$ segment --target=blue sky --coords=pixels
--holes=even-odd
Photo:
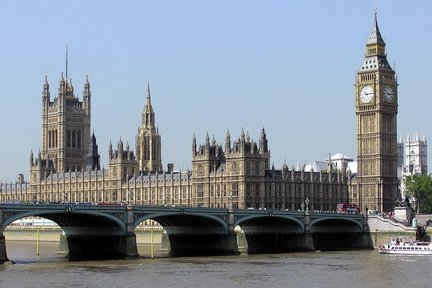
[[[295,1],[180,1],[2,1],[0,5],[0,93],[1,105],[0,180],[14,181],[18,173],[28,175],[30,150],[37,152],[41,144],[41,94],[44,77],[48,77],[52,98],[56,93],[61,72],[65,70],[65,45],[69,45],[69,75],[81,100],[85,76],[89,75],[92,92],[92,126],[98,141],[102,162],[106,167],[109,141],[116,143],[120,138],[133,147],[145,100],[147,82],[150,82],[153,106],[161,135],[163,164],[174,163],[176,168],[191,168],[191,135],[196,134],[198,143],[203,143],[207,132],[222,144],[228,128],[233,139],[239,136],[242,127],[257,141],[262,127],[266,129],[273,162],[278,169],[285,159],[289,165],[325,159],[329,153],[340,153],[356,158],[354,87],[355,74],[364,59],[365,42],[372,30],[375,1],[323,1],[317,0]],[[377,2],[379,27],[386,43],[389,62],[397,72],[399,83],[398,132],[405,141],[407,133],[425,133],[428,139],[432,134],[431,120],[432,94],[431,68],[432,35],[430,15],[432,1],[383,0]]]

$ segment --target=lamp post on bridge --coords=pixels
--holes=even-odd
[[[413,197],[412,196],[411,203],[411,204],[414,214],[418,214],[419,203],[417,199]]]
[[[133,197],[133,191],[129,190],[127,193],[128,197],[127,201],[127,205],[130,205],[131,198]]]
[[[170,195],[165,195],[165,199],[163,200],[165,200],[165,204],[163,205],[167,206],[169,203],[170,199]]]
[[[364,205],[364,214],[366,218],[367,220],[368,218],[368,206],[366,205]]]
[[[309,203],[310,201],[307,197],[304,202],[305,204],[305,212],[308,213],[309,213]]]
[[[226,196],[228,207],[229,209],[233,209],[233,205],[232,201],[233,197],[231,193],[230,195]]]

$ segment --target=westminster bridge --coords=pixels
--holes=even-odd
[[[136,241],[135,227],[145,220],[151,219],[157,222],[166,230],[170,244],[170,254],[174,256],[185,255],[214,255],[239,253],[235,227],[240,227],[244,233],[249,253],[283,252],[294,251],[372,248],[372,243],[366,218],[361,214],[343,214],[323,212],[246,209],[233,209],[186,207],[156,206],[110,205],[71,204],[0,204],[0,263],[8,260],[6,250],[6,243],[3,232],[13,221],[30,216],[39,216],[56,222],[64,231],[69,249],[69,259],[107,259],[139,257]]]

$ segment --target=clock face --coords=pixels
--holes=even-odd
[[[366,86],[362,88],[360,92],[360,99],[362,103],[369,103],[372,99],[374,95],[373,88],[370,86]]]
[[[394,98],[394,92],[392,88],[393,87],[387,86],[384,89],[384,98],[386,102],[392,102]]]

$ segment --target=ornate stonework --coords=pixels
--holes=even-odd
[[[372,32],[366,44],[366,56],[363,64],[357,74],[355,86],[356,102],[357,144],[357,159],[358,163],[357,188],[353,194],[353,201],[358,203],[364,209],[376,209],[380,211],[391,211],[398,196],[397,159],[397,122],[398,102],[397,79],[394,71],[390,66],[386,57],[385,45],[378,27],[376,15]]]

